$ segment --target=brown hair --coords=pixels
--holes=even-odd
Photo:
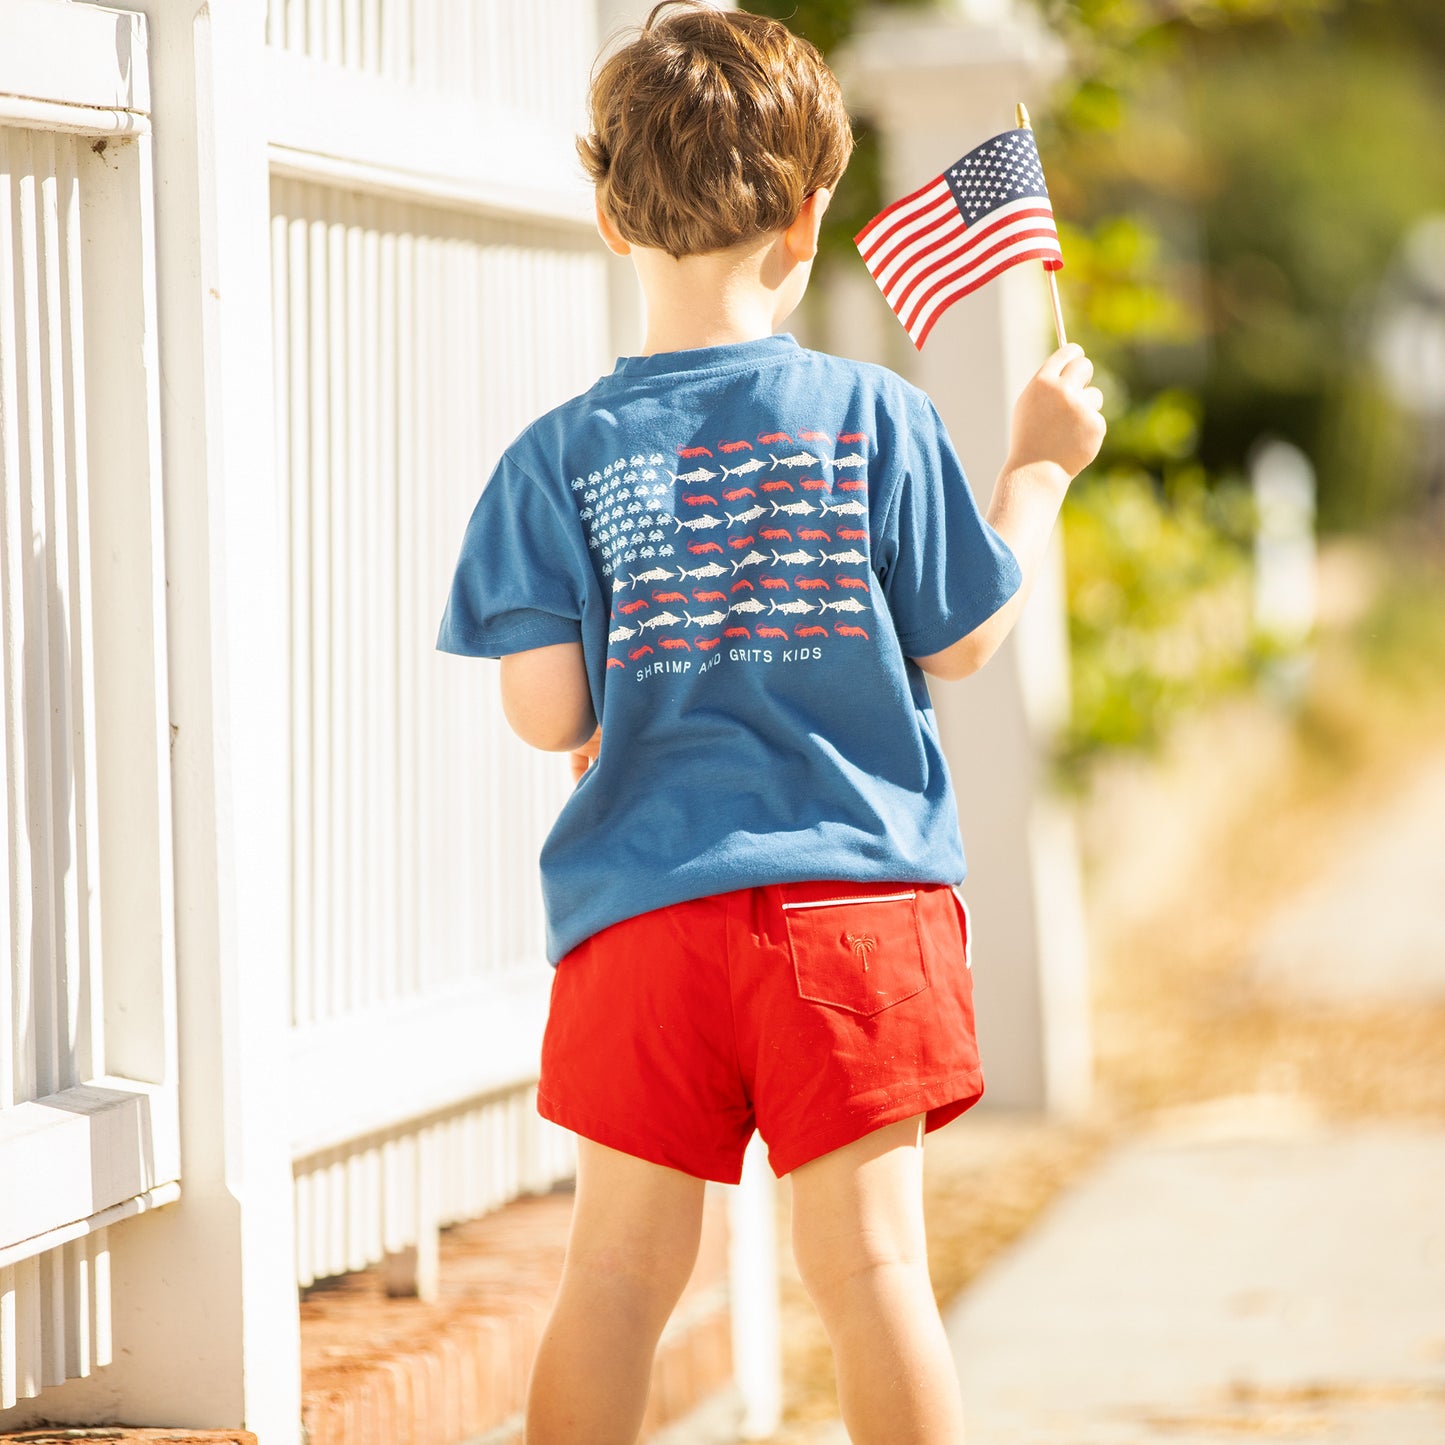
[[[816,49],[776,20],[740,11],[721,11],[692,0],[662,0],[651,12],[636,38],[595,66],[589,97],[591,133],[577,139],[578,154],[605,211],[625,240],[679,257],[715,251],[791,224],[809,193],[837,185],[852,152],[853,137],[838,81]]]

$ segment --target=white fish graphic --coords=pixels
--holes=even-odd
[[[788,614],[805,614],[816,609],[814,604],[801,599],[796,599],[783,603],[773,602],[770,613],[777,612]]]
[[[712,625],[724,621],[726,613],[720,610],[715,610],[709,613],[697,616],[688,613],[684,614],[687,622],[702,625]]]
[[[780,553],[775,549],[773,555],[774,561],[796,565],[813,560],[813,554],[803,549],[799,549],[789,553]]]
[[[783,466],[796,468],[820,463],[821,459],[813,454],[803,451],[788,457],[778,459],[770,454],[770,461],[776,466]]]
[[[679,577],[693,577],[702,579],[725,574],[726,569],[712,560],[707,563],[693,569],[679,568]]]
[[[843,457],[835,457],[831,464],[835,468],[867,466],[867,458],[856,452]]]
[[[755,598],[749,598],[744,601],[735,602],[730,604],[730,611],[744,613],[756,613],[765,610],[763,602]]]
[[[665,611],[652,617],[642,620],[640,624],[642,629],[654,628],[674,624],[683,619],[669,611]]]
[[[745,524],[766,513],[766,508],[759,504],[737,514],[728,513],[730,527],[734,522]]]
[[[615,629],[609,633],[608,641],[610,643],[627,640],[636,634],[636,629],[624,625]]]
[[[810,514],[817,510],[811,503],[805,499],[789,503],[773,503],[773,511],[774,515],[780,512],[788,514],[801,515]]]
[[[731,475],[738,476],[745,476],[762,469],[765,465],[759,458],[751,458],[745,462],[735,467],[723,466],[722,475],[726,477]]]
[[[746,566],[764,564],[767,560],[766,556],[754,548],[743,558],[733,563],[733,569],[734,573]]]
[[[672,477],[674,482],[683,482],[691,484],[703,483],[720,474],[703,467],[699,467],[686,474],[669,473]]]
[[[841,563],[863,563],[867,560],[865,556],[854,548],[845,551],[834,553],[819,552],[819,561],[831,561]]]
[[[723,518],[713,514],[706,514],[702,516],[685,520],[673,517],[678,529],[685,527],[691,530],[705,530],[724,524]]]
[[[669,580],[674,574],[670,569],[657,567],[638,573],[632,577],[631,581],[634,586],[644,583],[655,581]]]
[[[820,603],[820,610],[834,610],[842,612],[853,613],[865,612],[870,610],[852,597],[838,601],[831,602],[825,601]]]
[[[851,500],[831,505],[825,502],[821,509],[824,514],[831,512],[846,515],[857,515],[861,516],[866,514],[866,506],[860,502]]]

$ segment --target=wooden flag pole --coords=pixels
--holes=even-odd
[[[1049,285],[1054,321],[1058,343],[1060,347],[1064,346],[1067,342],[1055,272],[1045,266],[1045,272]],[[1027,109],[1023,102],[1017,102],[1016,107],[1016,127],[1032,129]]]

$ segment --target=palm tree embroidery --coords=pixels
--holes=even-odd
[[[844,937],[854,953],[862,962],[864,971],[868,971],[869,966],[867,956],[869,951],[877,948],[877,940],[872,936],[866,934],[856,935],[849,933],[845,933]]]

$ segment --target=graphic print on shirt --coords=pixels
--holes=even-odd
[[[815,661],[872,636],[871,607],[853,593],[869,593],[868,436],[853,430],[836,436],[806,428],[790,432],[775,429],[707,444],[641,450],[571,479],[570,489],[612,602],[607,667],[640,680],[657,674],[707,671],[722,662]]]

